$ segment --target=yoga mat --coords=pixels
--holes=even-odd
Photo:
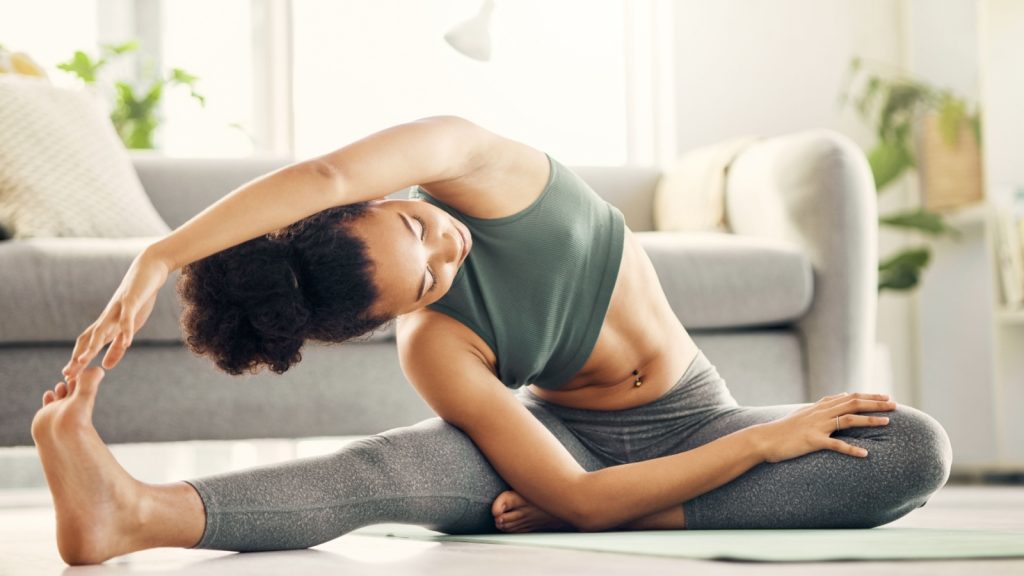
[[[549,533],[462,535],[447,535],[416,526],[386,524],[363,528],[352,533],[366,536],[393,537],[425,541],[485,543],[577,549],[604,552],[702,559],[765,562],[812,562],[850,560],[908,560],[1024,557],[1024,531],[958,530],[912,528],[840,529],[828,530],[755,530],[645,531],[584,533]]]

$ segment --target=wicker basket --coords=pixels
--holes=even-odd
[[[927,114],[920,124],[918,147],[918,167],[922,192],[922,206],[928,210],[941,211],[952,209],[982,201],[984,197],[983,175],[979,145],[970,124],[966,119],[962,121],[956,145],[949,145],[939,131],[938,114]]]

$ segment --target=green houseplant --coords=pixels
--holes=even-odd
[[[955,145],[966,120],[979,143],[981,127],[980,111],[976,106],[972,113],[964,100],[949,90],[936,88],[897,69],[883,69],[881,65],[868,63],[855,56],[849,64],[846,82],[840,97],[840,107],[852,103],[860,117],[875,128],[878,141],[867,155],[878,193],[885,191],[904,173],[916,167],[918,162],[914,144],[914,130],[926,113],[937,113],[939,131],[948,145]],[[878,290],[911,290],[919,284],[921,271],[928,265],[931,253],[927,244],[898,251],[879,262]],[[958,231],[947,224],[941,214],[923,208],[880,216],[879,224],[897,228],[914,230],[933,237],[945,235],[958,237]]]
[[[154,149],[153,136],[161,121],[157,108],[166,87],[177,85],[188,87],[191,97],[205,107],[205,98],[194,90],[198,78],[179,68],[173,68],[164,76],[149,73],[135,86],[128,82],[121,80],[113,82],[114,104],[110,116],[117,132],[127,148],[136,149]],[[99,72],[107,65],[138,49],[138,40],[133,40],[120,44],[101,45],[99,56],[93,57],[82,51],[76,51],[73,57],[57,66],[61,70],[74,74],[88,85],[95,85],[99,77]]]

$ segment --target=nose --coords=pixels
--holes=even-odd
[[[447,240],[445,254],[445,262],[458,262],[461,256],[462,248],[462,241],[459,232],[453,228],[446,232],[444,236]]]

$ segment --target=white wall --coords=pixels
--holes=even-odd
[[[681,151],[740,134],[755,133],[770,135],[823,127],[841,130],[863,146],[871,143],[871,131],[856,120],[852,111],[840,112],[836,102],[852,55],[896,63],[901,60],[899,3],[888,0],[848,0],[823,2],[819,0],[717,0],[713,2],[687,0],[675,2],[675,37],[678,144]]]

